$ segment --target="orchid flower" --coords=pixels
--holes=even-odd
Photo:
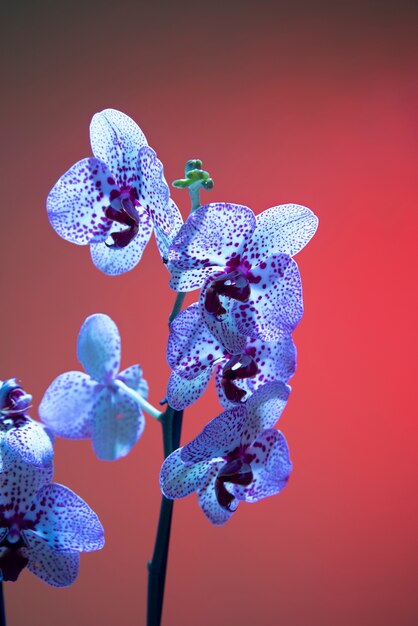
[[[94,115],[90,127],[90,139],[94,157],[82,159],[74,165],[60,178],[51,191],[47,200],[48,217],[55,231],[66,240],[81,245],[89,244],[93,262],[100,270],[109,275],[117,275],[129,271],[138,263],[155,226],[156,239],[162,258],[166,258],[171,241],[183,223],[180,212],[169,196],[169,189],[163,175],[163,166],[147,143],[144,134],[132,119],[117,110],[107,109]]]
[[[48,584],[57,587],[67,586],[73,583],[79,572],[79,552],[98,550],[104,546],[103,528],[97,516],[82,499],[65,486],[50,482],[53,472],[52,465],[46,469],[40,469],[18,460],[13,465],[11,470],[0,475],[0,572],[2,580],[15,581],[26,566],[34,574]]]
[[[24,391],[17,379],[13,378],[0,382],[0,472],[8,470],[11,457],[8,451],[13,452],[25,462],[40,467],[47,467],[52,464],[53,450],[51,438],[46,431],[44,426],[30,418],[27,413],[31,405],[32,396]]]
[[[191,214],[174,239],[169,254],[170,286],[177,291],[186,292],[202,287],[201,300],[203,314],[218,322],[225,313],[225,300],[231,298],[234,302],[232,313],[242,334],[266,341],[275,341],[284,336],[291,334],[301,319],[303,306],[300,276],[297,265],[291,257],[303,248],[316,231],[318,219],[307,207],[291,204],[271,208],[256,217],[251,209],[244,206],[225,203],[216,203],[203,206]]]
[[[92,438],[93,448],[98,457],[103,460],[115,460],[128,454],[143,432],[145,421],[141,408],[141,402],[147,397],[148,387],[146,382],[142,377],[142,371],[139,365],[134,365],[119,373],[121,354],[121,343],[118,328],[111,318],[102,314],[95,314],[87,318],[80,329],[77,346],[78,358],[86,372],[74,371],[67,372],[57,377],[48,388],[39,406],[39,414],[43,422],[58,436],[73,439]]]
[[[235,319],[231,313],[231,300],[225,305],[229,309],[216,329],[217,335],[212,334],[204,322],[198,303],[193,304],[181,312],[170,326],[170,333],[167,348],[167,360],[173,371],[169,380],[167,394],[168,404],[178,410],[187,407],[201,396],[209,383],[213,370],[216,370],[216,389],[222,405],[227,408],[246,399],[250,394],[267,382],[276,380],[287,382],[294,373],[296,365],[296,350],[291,336],[287,336],[275,342],[267,342],[243,336],[236,327]]]
[[[287,444],[283,434],[273,428],[286,405],[289,392],[288,386],[281,382],[270,382],[261,387],[242,405],[226,410],[207,424],[203,430],[193,441],[169,455],[163,464],[160,475],[160,484],[163,494],[170,499],[182,498],[196,491],[200,506],[207,517],[213,524],[220,525],[225,523],[236,509],[240,501],[253,502],[280,492],[287,483],[292,468]]]

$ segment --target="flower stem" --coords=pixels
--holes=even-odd
[[[122,381],[116,378],[113,382],[114,385],[122,390],[139,404],[143,410],[153,417],[159,420],[162,419],[163,414],[160,410],[155,407],[144,398],[137,392]]]
[[[5,603],[4,598],[3,584],[0,580],[0,626],[6,626]]]
[[[147,626],[160,626],[161,621],[168,555],[170,535],[174,501],[162,496],[157,533],[152,559],[148,563],[148,593],[147,616]],[[168,405],[165,412],[158,418],[162,426],[164,457],[165,458],[180,446],[183,411],[178,411]],[[200,194],[201,182],[188,185],[191,202],[191,213],[200,207]],[[185,295],[185,293],[178,293],[169,317],[169,326],[181,310]],[[186,174],[190,167],[201,167],[201,161],[190,161],[186,166]],[[214,181],[210,180],[211,185],[205,188],[211,189]]]

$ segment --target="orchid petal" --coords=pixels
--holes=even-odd
[[[56,483],[50,483],[41,487],[36,495],[34,506],[27,517],[35,519],[35,529],[38,536],[43,538],[54,550],[62,552],[83,551],[91,551],[101,549],[104,544],[104,533],[103,528],[96,514],[81,498],[68,488]]]
[[[249,260],[269,257],[274,254],[284,253],[293,256],[297,253],[308,243],[315,233],[318,225],[318,219],[312,211],[306,207],[294,204],[286,204],[267,209],[256,217],[257,225],[251,240],[246,249],[245,255]]]
[[[243,353],[247,343],[247,337],[242,333],[237,324],[236,317],[234,311],[236,301],[228,297],[219,296],[225,312],[219,320],[213,315],[207,312],[205,305],[206,289],[211,285],[211,278],[208,278],[202,288],[199,298],[200,311],[203,319],[210,332],[220,343],[225,349],[229,355],[234,355]]]
[[[95,452],[101,460],[114,460],[126,456],[141,436],[145,426],[145,420],[141,409],[138,403],[122,389],[104,389],[99,396],[93,409],[92,432],[92,441]]]
[[[202,510],[211,523],[215,525],[222,525],[226,523],[238,506],[238,501],[236,500],[232,502],[229,509],[222,507],[217,500],[215,488],[215,484],[218,473],[225,461],[219,461],[211,463],[198,490],[198,498],[199,504]]]
[[[7,431],[6,440],[8,445],[21,457],[23,461],[38,467],[47,467],[52,463],[53,455],[54,454],[51,440],[44,428],[40,423],[30,419],[23,424],[15,427]]]
[[[188,292],[202,287],[208,277],[217,272],[217,267],[204,267],[186,270],[181,270],[176,268],[169,262],[168,267],[171,274],[171,278],[169,284],[170,288],[178,292]]]
[[[177,410],[181,410],[189,406],[198,400],[204,392],[208,385],[212,374],[212,368],[209,367],[204,370],[196,377],[190,380],[178,375],[173,371],[168,381],[167,392],[167,399],[170,406]]]
[[[78,576],[80,556],[78,552],[70,553],[64,553],[53,550],[42,538],[38,537],[36,533],[30,530],[23,531],[28,546],[21,548],[22,556],[28,558],[28,569],[41,580],[54,587],[66,587],[72,584]]]
[[[182,460],[186,463],[194,463],[207,460],[214,459],[225,456],[239,446],[242,434],[245,427],[247,412],[244,406],[237,406],[220,414],[209,422],[197,437],[183,448],[181,454]]]
[[[163,166],[160,160],[158,159],[154,150],[147,145],[140,150],[138,158],[139,184],[139,192],[138,199],[140,204],[149,214],[154,224],[158,225],[160,231],[170,234],[172,225],[170,219],[174,214],[178,220],[179,211],[173,202],[169,207],[169,189],[163,174]]]
[[[110,204],[110,194],[116,188],[110,172],[105,163],[93,158],[86,158],[73,165],[57,182],[49,194],[47,201],[47,210],[49,221],[56,232],[63,238],[73,243],[81,245],[105,240],[112,225],[111,221],[105,215],[105,210]]]
[[[122,371],[117,377],[117,378],[123,382],[132,389],[138,392],[145,400],[148,396],[148,385],[147,381],[143,377],[142,368],[138,364],[129,367]]]
[[[10,470],[0,474],[0,506],[4,512],[4,517],[7,518],[17,514],[25,515],[32,506],[35,494],[44,484],[49,483],[53,475],[53,463],[46,467],[39,467],[23,462],[15,452],[10,449],[4,451],[6,459],[6,465]]]
[[[251,285],[251,297],[246,303],[235,302],[233,308],[238,329],[245,335],[267,341],[275,341],[292,333],[302,317],[303,311],[301,280],[297,265],[293,259],[287,255],[274,255],[250,271],[253,277],[259,280]]]
[[[71,371],[58,376],[51,384],[46,391],[39,407],[39,416],[46,426],[57,436],[73,439],[89,438],[91,434],[92,408],[99,388],[98,384],[86,374],[78,371]]]
[[[233,490],[233,494],[240,500],[244,500],[248,502],[255,502],[263,498],[277,494],[286,486],[292,469],[292,465],[289,455],[289,451],[286,440],[282,433],[274,429],[270,429],[262,432],[259,436],[247,450],[248,454],[253,455],[254,459],[250,462],[253,474],[253,480],[248,486],[234,485]]]
[[[106,109],[93,116],[90,126],[90,138],[93,154],[98,158],[107,163],[119,187],[135,185],[138,177],[137,170],[137,162],[139,150],[148,144],[143,133],[136,123],[128,115],[113,109]]]
[[[241,254],[251,237],[256,225],[255,217],[251,209],[241,205],[222,203],[213,203],[201,207],[191,214],[175,238],[169,252],[169,259],[173,266],[179,269],[193,269],[201,267],[216,266],[224,267],[229,260]]]
[[[158,248],[161,256],[165,262],[168,258],[168,254],[170,246],[173,240],[178,233],[183,224],[183,219],[177,206],[172,199],[170,199],[162,212],[152,208],[150,210],[154,225],[154,231]]]
[[[265,384],[257,390],[249,397],[246,403],[247,413],[246,427],[247,435],[243,436],[242,443],[249,443],[262,431],[273,427],[277,422],[286,406],[291,389],[288,385],[281,381],[273,381]]]
[[[160,484],[161,490],[164,496],[171,499],[182,498],[190,494],[197,489],[205,475],[206,471],[211,463],[206,461],[192,465],[186,465],[181,459],[181,448],[175,451],[166,458],[162,466],[160,474]]]
[[[104,314],[95,314],[86,318],[79,332],[77,343],[77,357],[87,373],[98,382],[106,384],[116,376],[119,370],[121,354],[121,342],[119,332],[115,322],[108,316]]]
[[[151,219],[147,211],[141,209],[141,207],[137,207],[139,220],[139,230],[132,240],[124,247],[111,247],[104,242],[100,243],[92,243],[90,247],[91,257],[94,265],[106,275],[115,276],[128,272],[136,266],[140,260],[144,250],[151,236],[153,228]]]
[[[167,360],[170,366],[176,373],[189,380],[195,378],[208,368],[211,370],[215,361],[227,355],[226,351],[211,333],[203,321],[198,304],[194,303],[179,314],[171,324],[167,348]]]

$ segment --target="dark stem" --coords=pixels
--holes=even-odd
[[[3,584],[1,581],[0,583],[0,626],[6,626],[5,603],[4,598]]]
[[[148,596],[147,619],[147,626],[160,626],[161,620],[168,555],[173,506],[174,502],[162,496],[161,506],[156,539],[152,560],[148,562]],[[164,455],[165,459],[172,452],[179,447],[181,430],[182,415],[183,411],[176,411],[169,406],[161,419],[163,434]]]

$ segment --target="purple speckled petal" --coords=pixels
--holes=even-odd
[[[16,452],[21,457],[24,462],[32,464],[38,467],[47,467],[52,463],[53,455],[54,454],[51,440],[44,428],[39,422],[30,419],[23,424],[11,429],[7,432],[6,439],[8,446]]]
[[[24,534],[28,546],[21,549],[22,553],[29,561],[27,566],[30,571],[44,582],[54,587],[66,587],[72,584],[78,576],[80,556],[78,552],[70,553],[64,553],[53,550],[44,539],[38,537],[36,533],[27,529]]]
[[[260,278],[259,282],[251,284],[251,296],[247,303],[234,302],[233,312],[236,317],[237,327],[245,335],[267,341],[276,341],[285,336],[291,334],[301,319],[303,312],[303,305],[301,279],[296,262],[287,255],[274,255],[250,271],[255,278]]]
[[[77,357],[87,373],[94,379],[101,383],[107,384],[116,376],[119,371],[121,354],[121,342],[118,329],[114,321],[108,316],[104,314],[94,314],[86,318],[79,332],[77,343]]]
[[[81,245],[105,240],[112,225],[111,221],[106,218],[104,211],[110,204],[110,192],[116,188],[112,180],[111,174],[106,165],[97,159],[91,158],[86,158],[73,165],[57,182],[49,194],[47,200],[47,210],[49,221],[58,235],[71,242]]]
[[[44,423],[55,435],[66,438],[75,439],[90,438],[91,432],[92,408],[99,390],[99,385],[85,373],[75,371],[71,371],[58,376],[47,389],[39,407],[39,416]]]
[[[207,388],[212,374],[212,368],[209,367],[204,370],[198,376],[193,379],[189,380],[172,372],[168,382],[167,391],[167,399],[170,406],[177,410],[181,410],[189,406],[198,400]]]
[[[170,288],[178,292],[188,292],[202,287],[208,276],[218,272],[218,268],[214,267],[204,267],[187,270],[178,270],[169,263],[168,268],[171,274],[171,278],[169,284]]]
[[[247,412],[246,427],[241,442],[244,444],[249,443],[255,439],[261,431],[271,428],[276,424],[282,413],[286,405],[291,389],[288,385],[281,381],[267,382],[249,397],[246,403]]]
[[[97,268],[107,275],[114,276],[123,274],[131,270],[137,265],[141,258],[144,250],[151,236],[153,228],[152,221],[147,211],[142,209],[142,207],[137,207],[139,220],[139,231],[126,247],[118,248],[109,247],[105,242],[91,244],[90,249],[92,261]]]
[[[160,485],[162,493],[168,498],[172,499],[181,498],[189,495],[198,488],[205,474],[210,462],[206,461],[187,466],[181,459],[181,448],[175,451],[166,458],[162,466],[160,474]]]
[[[145,420],[141,409],[138,403],[121,389],[104,389],[99,396],[93,410],[92,433],[92,440],[94,451],[101,460],[115,460],[127,455],[138,440],[145,428]]]
[[[94,115],[90,125],[90,139],[93,152],[95,156],[105,162],[109,167],[119,187],[136,185],[138,178],[137,162],[139,150],[148,144],[143,133],[136,123],[128,115],[113,109],[106,109]]]
[[[318,219],[310,209],[296,204],[285,204],[268,209],[257,216],[257,226],[245,252],[245,256],[251,260],[263,259],[274,254],[284,253],[293,256],[298,252],[308,243],[315,233],[318,225]]]
[[[218,266],[224,267],[231,258],[241,254],[251,237],[256,225],[255,217],[251,209],[244,206],[224,203],[213,203],[201,207],[190,215],[174,240],[169,253],[169,260],[175,268],[184,270],[202,267]]]
[[[222,525],[226,523],[238,506],[238,501],[236,500],[231,503],[231,510],[228,510],[220,506],[216,496],[215,485],[216,478],[219,471],[224,464],[224,460],[216,462],[217,461],[211,463],[202,482],[198,491],[198,498],[199,504],[203,512],[212,524],[217,525]]]
[[[292,465],[286,440],[281,432],[274,429],[270,429],[262,432],[250,447],[247,452],[255,457],[251,463],[251,467],[253,474],[253,479],[249,486],[234,485],[232,491],[239,500],[244,500],[248,502],[255,502],[263,498],[277,494],[286,486],[292,469]]]
[[[139,181],[139,192],[138,199],[141,205],[150,215],[153,223],[158,229],[158,233],[172,239],[183,223],[180,213],[174,202],[170,201],[169,194],[169,188],[163,174],[163,167],[154,150],[148,146],[142,148],[139,153],[138,159]],[[167,251],[170,244],[166,241],[168,244]]]
[[[171,324],[167,348],[167,361],[173,371],[185,378],[190,379],[195,378],[208,368],[212,369],[214,362],[228,355],[219,342],[211,333],[203,321],[198,303],[194,303],[179,314]]]
[[[199,298],[199,306],[202,317],[211,334],[215,337],[230,355],[240,354],[244,352],[247,342],[247,338],[241,331],[237,324],[234,313],[235,309],[236,301],[228,297],[219,296],[226,313],[219,319],[207,312],[205,307],[206,289],[211,283],[212,279],[208,278],[202,288]]]
[[[295,372],[296,364],[296,349],[291,335],[275,342],[264,342],[260,340],[254,340],[248,339],[246,350],[247,353],[252,355],[258,367],[258,373],[253,377],[234,380],[234,384],[241,389],[247,392],[247,398],[257,390],[268,382],[277,381],[287,382]],[[216,368],[215,379],[216,390],[222,406],[228,408],[237,405],[227,398],[222,386],[223,368],[222,364]]]
[[[161,256],[164,260],[168,260],[168,252],[171,244],[174,238],[178,233],[183,224],[183,219],[177,206],[171,198],[165,207],[163,211],[158,210],[151,208],[150,212],[153,219],[154,227],[154,231],[158,248]]]
[[[6,459],[6,464],[9,470],[0,474],[0,507],[4,512],[4,517],[9,518],[16,514],[25,515],[32,506],[36,492],[45,484],[51,481],[53,474],[53,466],[52,462],[48,467],[37,467],[24,462],[21,459],[13,450],[9,449],[4,451]]]
[[[138,364],[129,367],[122,371],[116,378],[123,382],[132,389],[140,393],[141,396],[146,399],[148,396],[148,385],[147,381],[143,377],[142,369]]]
[[[56,483],[50,483],[41,487],[37,493],[34,502],[34,508],[26,515],[27,519],[35,520],[35,530],[54,550],[63,552],[84,551],[91,551],[101,549],[104,544],[104,533],[103,528],[97,516],[87,503],[72,491],[66,487]]]
[[[215,418],[210,421],[199,435],[182,449],[181,457],[184,462],[191,463],[223,457],[234,450],[240,443],[247,418],[247,412],[245,406],[238,406],[225,411]]]

